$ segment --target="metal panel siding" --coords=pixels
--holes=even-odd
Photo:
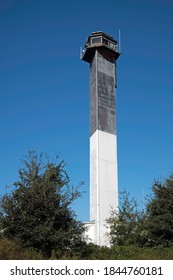
[[[116,112],[115,107],[115,65],[114,61],[107,60],[102,53],[100,53],[96,50],[93,60],[90,64],[90,137],[98,129],[112,134],[116,134],[115,116]]]
[[[84,237],[87,243],[94,242],[92,243],[96,243],[95,234],[95,224],[91,222],[86,222],[88,223],[84,223],[84,225],[86,229],[86,231],[84,233]]]
[[[97,80],[96,70],[97,72],[96,61],[96,56],[94,56],[93,60],[90,65],[90,135],[94,135],[93,134],[96,130],[98,125],[97,122],[98,118],[97,113],[97,90],[96,86]]]
[[[102,53],[99,53],[98,58],[98,111],[98,128],[99,130],[113,134],[116,134],[115,121],[115,65],[114,61],[107,60]]]
[[[117,162],[117,150],[116,135],[112,134],[98,130],[90,137],[90,220],[95,222],[95,236],[98,245],[103,245],[107,244],[105,238],[107,232],[106,225],[106,219],[109,217],[111,208],[117,209],[118,201],[118,195]]]
[[[97,202],[98,184],[98,144],[98,131],[96,131],[90,138],[90,221],[96,221],[97,217]]]
[[[102,160],[110,161],[111,162],[115,162],[116,160],[116,139],[115,135],[109,133],[101,132],[98,134],[102,137],[99,138],[99,158]]]

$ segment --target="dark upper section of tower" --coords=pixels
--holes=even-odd
[[[104,33],[104,32],[99,31],[97,32],[92,32],[87,41],[85,45],[85,50],[81,59],[89,63],[91,62],[94,55],[96,49],[104,50],[104,49],[108,52],[110,52],[114,59],[116,61],[120,54],[120,50],[119,52],[118,47],[117,41],[113,39],[114,38],[110,36]]]

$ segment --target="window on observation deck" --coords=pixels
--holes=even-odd
[[[110,42],[109,43],[109,47],[115,50],[116,49],[116,45]]]
[[[101,37],[95,37],[94,39],[93,37],[91,41],[93,42],[90,44],[94,45],[92,44],[97,44],[101,43]]]
[[[104,38],[102,38],[102,42],[104,45],[108,45],[108,40]]]

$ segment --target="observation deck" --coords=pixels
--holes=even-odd
[[[98,49],[106,49],[106,50],[111,52],[114,57],[114,58],[116,61],[121,53],[118,49],[118,45],[117,41],[110,36],[104,33],[104,32],[99,31],[97,32],[92,32],[87,41],[85,45],[85,49],[83,54],[82,59],[83,60],[89,63],[90,63],[95,53],[95,50]]]

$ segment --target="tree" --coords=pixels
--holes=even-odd
[[[160,181],[155,181],[152,187],[152,191],[153,193],[149,200],[147,204],[146,209],[147,218],[145,226],[146,230],[146,245],[155,246],[173,246],[173,174],[162,182]]]
[[[112,211],[110,218],[107,220],[108,226],[110,229],[109,238],[112,245],[141,245],[143,242],[143,225],[145,220],[145,216],[143,212],[138,211],[138,206],[136,201],[135,198],[130,199],[129,194],[125,189],[120,195],[120,205],[118,211]]]
[[[29,151],[22,161],[22,166],[19,170],[19,180],[14,183],[14,188],[10,194],[7,194],[2,197],[0,203],[1,208],[0,215],[0,228],[3,229],[3,235],[8,238],[13,239],[17,239],[26,247],[31,247],[39,251],[47,257],[50,257],[53,251],[60,255],[66,251],[73,251],[73,249],[83,244],[82,234],[84,230],[82,223],[76,220],[76,216],[71,207],[72,202],[80,196],[79,186],[75,187],[70,186],[70,181],[67,173],[65,170],[65,165],[64,161],[57,163],[57,159],[52,163],[47,157],[42,154],[38,155],[35,151]]]

